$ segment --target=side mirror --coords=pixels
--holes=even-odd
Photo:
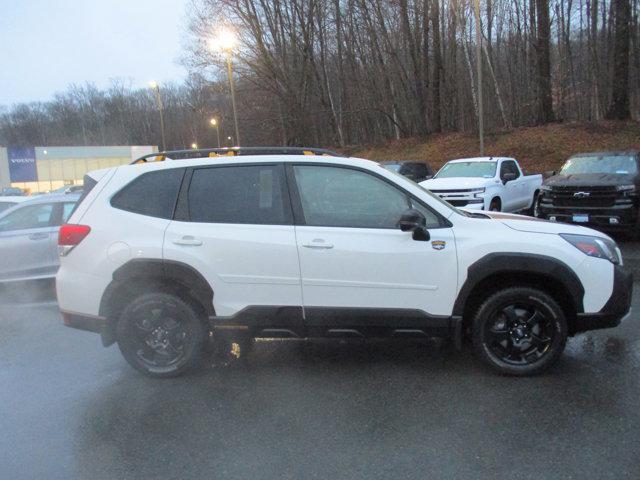
[[[504,184],[505,184],[510,181],[512,181],[516,179],[516,174],[511,172],[509,172],[502,175],[502,180]]]
[[[426,227],[426,219],[420,211],[412,208],[405,211],[402,215],[398,223],[398,227],[404,232],[412,231],[413,233],[412,238],[417,241],[427,241],[430,239],[430,235]]]

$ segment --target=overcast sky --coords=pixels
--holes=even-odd
[[[98,87],[107,87],[111,78],[130,79],[134,85],[144,86],[150,80],[166,81],[183,79],[187,72],[177,63],[184,31],[187,0],[0,0],[0,105],[50,99],[55,92],[64,91],[70,83],[94,82]]]

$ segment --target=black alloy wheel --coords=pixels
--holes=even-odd
[[[544,292],[526,287],[515,287],[500,291],[490,297],[479,309],[474,322],[474,345],[479,356],[492,367],[501,373],[515,375],[530,375],[539,373],[553,364],[563,351],[567,336],[566,322],[563,311],[554,299]]]
[[[506,363],[516,365],[525,365],[534,363],[538,360],[547,352],[551,345],[551,341],[555,331],[552,321],[535,306],[527,305],[510,304],[497,311],[495,317],[490,321],[486,323],[486,336],[489,347],[495,356]]]
[[[142,295],[129,304],[124,310],[117,327],[118,344],[124,357],[133,367],[150,376],[161,377],[177,376],[192,367],[199,361],[205,337],[204,324],[193,307],[175,295],[166,293],[151,293]]]

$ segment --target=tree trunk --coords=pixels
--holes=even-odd
[[[537,62],[538,114],[538,124],[544,124],[555,121],[551,90],[550,42],[550,28],[549,7],[548,0],[536,0],[537,18],[537,44],[536,48]]]
[[[440,15],[439,0],[432,0],[432,4],[431,21],[433,29],[433,39],[434,61],[432,93],[433,97],[433,131],[440,132],[442,128],[441,115],[441,91],[440,86],[441,82],[442,60],[440,36]]]
[[[612,99],[606,117],[609,119],[626,120],[630,118],[629,97],[629,59],[630,37],[630,26],[631,8],[629,0],[613,0],[615,3],[615,31],[614,56],[613,60],[614,64],[612,82]]]

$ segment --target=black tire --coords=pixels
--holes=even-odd
[[[563,310],[551,296],[544,292],[533,288],[523,287],[513,287],[499,291],[491,296],[480,306],[473,320],[473,338],[474,350],[479,358],[500,374],[518,376],[529,376],[541,373],[555,363],[564,350],[567,338],[567,324]]]
[[[501,212],[501,204],[500,199],[496,198],[495,198],[490,201],[489,211]]]
[[[532,217],[537,218],[539,217],[539,204],[540,200],[539,196],[539,192],[535,192],[533,200],[531,206],[527,212],[528,215]]]
[[[162,378],[178,376],[197,366],[201,359],[203,348],[207,334],[204,321],[197,308],[172,293],[153,292],[141,295],[130,302],[124,309],[117,324],[116,337],[121,353],[130,365],[141,372],[151,377]]]

